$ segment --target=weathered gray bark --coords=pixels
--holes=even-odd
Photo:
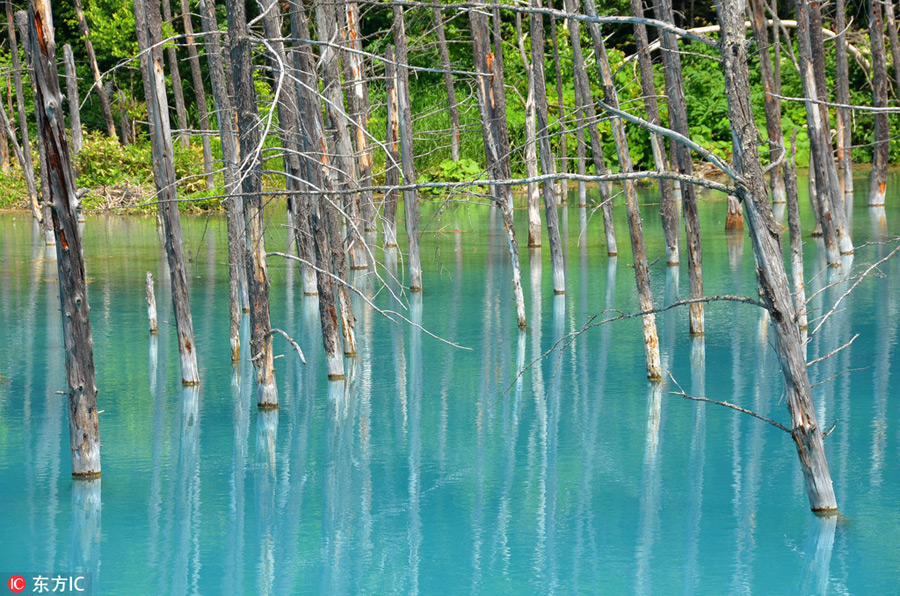
[[[483,12],[470,9],[469,14],[473,46],[473,54],[476,71],[484,74],[476,78],[476,88],[482,123],[482,129],[487,168],[490,177],[494,180],[506,180],[510,178],[509,161],[503,159],[501,138],[505,129],[505,110],[501,111],[501,102],[497,101],[498,95],[497,82],[502,80],[497,69],[498,65],[496,60],[490,61],[491,45],[487,18]],[[518,243],[514,226],[511,189],[507,186],[493,186],[492,190],[493,198],[499,208],[507,235],[507,245],[513,271],[513,286],[517,317],[517,323],[520,328],[526,328],[524,296],[521,284],[521,272],[518,251]],[[501,83],[499,93],[503,92]]]
[[[448,99],[448,110],[451,126],[450,131],[451,137],[450,142],[451,158],[454,162],[459,161],[459,131],[460,127],[459,114],[447,42],[444,29],[442,10],[436,5],[433,9],[433,18],[438,42],[438,46],[445,87]]]
[[[385,249],[397,248],[397,231],[396,214],[399,192],[394,187],[400,186],[400,157],[399,124],[400,120],[395,61],[393,46],[388,45],[385,56],[386,117],[386,159],[385,184],[388,188],[384,194],[383,205],[383,243]]]
[[[145,289],[146,295],[149,326],[149,333],[154,335],[158,333],[158,323],[154,285],[152,273],[148,271],[146,274]]]
[[[223,160],[223,173],[226,196],[225,201],[228,242],[229,278],[229,332],[232,362],[240,362],[240,335],[242,304],[242,288],[247,286],[244,270],[244,218],[237,187],[239,179],[237,145],[234,110],[225,75],[224,56],[218,24],[216,20],[214,3],[209,0],[201,0],[199,6],[204,37],[207,49],[206,53],[213,97],[216,108]]]
[[[597,118],[589,80],[584,62],[581,40],[581,22],[572,19],[569,24],[570,41],[575,82],[575,91],[581,106],[579,118],[580,122],[579,127],[585,125],[589,136],[592,158],[597,174],[604,175],[608,173],[604,159],[603,152],[598,129],[596,124]],[[604,225],[608,256],[616,255],[618,251],[612,214],[612,200],[608,185],[600,183],[599,188],[601,199],[601,212]],[[566,11],[570,13],[578,13],[578,7],[576,0],[565,0]]]
[[[650,273],[645,248],[640,211],[636,189],[632,181],[625,181],[624,185],[638,297],[641,311],[651,311],[654,307],[650,282]],[[606,104],[617,110],[619,103],[605,46],[599,26],[591,24],[589,28],[594,45],[595,55],[600,71],[601,83]],[[655,381],[662,381],[662,371],[655,315],[647,314],[642,317],[643,336],[645,347],[646,371],[648,379]],[[620,170],[624,173],[633,172],[633,164],[622,118],[611,118],[610,123],[612,128],[618,156]],[[586,13],[592,16],[596,14],[592,0],[585,0]]]
[[[25,108],[25,104],[22,81],[22,69],[20,65],[12,7],[12,0],[7,0],[5,4],[7,19],[7,29],[16,95],[19,129],[22,141],[22,155],[19,160],[19,164],[23,171],[30,197],[30,203],[33,215],[39,223],[42,219],[35,182],[34,171],[31,154],[31,146]]]
[[[539,150],[541,172],[545,175],[554,174],[554,161],[550,146],[548,104],[546,92],[544,32],[542,15],[532,14],[529,19],[531,35],[533,77],[534,81],[534,97],[537,120],[537,135]],[[559,215],[557,210],[555,189],[552,179],[548,178],[541,183],[549,239],[554,293],[558,295],[565,293],[565,275],[562,243],[559,227]],[[531,0],[531,7],[541,9],[541,0]]]
[[[836,138],[838,165],[842,180],[844,212],[849,220],[849,214],[852,209],[853,199],[852,144],[852,113],[849,108],[840,107],[836,108],[837,124]],[[849,72],[846,35],[839,35],[835,41],[835,58],[836,62],[835,81],[836,103],[846,105],[851,104],[849,86]],[[845,0],[836,0],[835,9],[835,29],[839,32],[846,31],[846,15]]]
[[[636,49],[640,71],[640,81],[647,121],[656,125],[661,124],[657,99],[657,93],[653,73],[653,67],[648,48],[649,43],[646,26],[642,24],[634,25]],[[678,227],[679,214],[672,188],[671,180],[659,179],[658,184],[660,199],[660,212],[666,245],[667,265],[676,266],[680,264]],[[650,138],[654,164],[658,171],[668,171],[664,139],[660,135],[651,134]],[[643,0],[630,0],[632,16],[643,18]]]
[[[261,142],[260,123],[252,70],[252,49],[243,0],[228,0],[226,7],[228,19],[229,44],[235,88],[241,169],[241,184],[246,236],[245,259],[250,307],[251,338],[249,344],[257,382],[257,405],[262,409],[278,407],[278,396],[275,378],[273,344],[269,308],[269,290],[264,233],[264,218],[262,196],[262,165],[259,152]]]
[[[735,165],[747,185],[739,184],[738,189],[745,208],[756,260],[761,296],[769,311],[776,332],[778,350],[784,381],[785,400],[790,411],[792,422],[791,433],[795,443],[804,477],[811,510],[822,513],[835,513],[837,506],[824,449],[821,430],[818,425],[799,328],[797,324],[779,241],[779,231],[772,216],[757,148],[757,133],[753,117],[742,14],[736,0],[717,0],[716,5],[722,32],[722,67],[725,78],[730,117],[735,135]]]
[[[776,84],[770,52],[770,46],[764,0],[752,0],[751,7],[752,18],[751,22],[754,35],[757,41],[761,77],[764,91],[764,104],[770,161],[777,161],[784,149],[784,140],[781,125],[781,102],[776,96]],[[784,203],[786,199],[786,192],[782,170],[782,166],[775,166],[770,173],[770,185],[773,203]]]
[[[895,95],[900,94],[900,36],[898,36],[898,31],[894,9],[893,0],[887,0],[883,3],[884,19],[887,29],[890,42],[895,83],[897,87],[895,90]]]
[[[73,476],[77,478],[96,478],[101,474],[99,426],[98,422],[92,334],[89,317],[90,309],[87,293],[83,249],[75,211],[76,197],[76,182],[68,147],[63,111],[59,109],[63,101],[58,79],[53,23],[49,0],[36,0],[30,4],[30,51],[35,57],[34,86],[37,129],[49,156],[50,194],[47,200],[52,202],[51,216],[56,243],[57,263],[66,370],[70,448]]]
[[[806,330],[808,326],[803,261],[803,244],[800,221],[796,166],[795,156],[796,152],[796,130],[791,143],[790,157],[785,163],[784,174],[785,186],[787,193],[787,206],[791,253],[791,268],[794,306],[796,314],[797,323],[801,331]]]
[[[179,127],[178,138],[183,148],[187,148],[189,144],[188,122],[184,98],[182,83],[176,50],[174,44],[169,44],[166,48],[166,54],[169,65],[169,72],[172,84],[176,113]],[[170,0],[161,0],[163,22],[171,27],[172,25],[172,15],[171,11]]]
[[[557,168],[557,173],[563,175],[567,172],[568,162],[565,103],[564,94],[564,89],[559,51],[559,40],[556,16],[550,16],[550,28],[557,95],[558,111],[558,123],[560,128],[559,157]],[[568,181],[561,179],[556,182],[557,199],[560,204],[565,204],[567,200]],[[553,9],[553,1],[549,0],[547,5]]]
[[[100,103],[106,127],[107,134],[112,138],[117,139],[114,121],[110,104],[99,68],[93,46],[90,37],[90,30],[83,12],[81,0],[74,0],[74,6],[79,26],[84,40],[85,48],[91,68],[95,83],[95,87]]]
[[[394,23],[394,38],[397,64],[397,89],[398,99],[401,164],[404,182],[407,186],[416,183],[413,148],[413,132],[410,100],[407,39],[403,12],[403,8],[395,5],[393,9]],[[418,193],[415,187],[403,190],[409,260],[410,289],[414,292],[422,292],[422,270],[419,246],[419,234],[418,229],[419,217]]]
[[[527,73],[528,88],[525,103],[525,128],[526,136],[525,155],[526,177],[530,179],[535,178],[539,175],[537,159],[536,120],[534,78],[534,71],[526,54],[525,41],[521,27],[521,14],[516,13],[516,30],[520,55],[524,67]],[[528,182],[526,190],[526,200],[528,220],[528,248],[541,247],[542,241],[540,206],[541,192],[537,182]]]
[[[165,86],[165,77],[160,43],[162,39],[161,17],[156,0],[144,0],[144,23],[135,22],[137,28],[144,27],[148,34],[151,50],[148,57],[150,91],[147,102],[148,117],[152,124],[151,146],[153,155],[154,175],[157,191],[157,203],[159,216],[163,223],[166,253],[171,279],[172,298],[177,328],[183,385],[199,384],[200,380],[198,370],[183,251],[183,241],[176,186],[177,183]]]
[[[189,60],[196,105],[198,112],[204,159],[204,171],[209,189],[215,187],[213,160],[209,135],[209,123],[206,94],[198,51],[192,23],[189,0],[181,0],[182,17]]]
[[[71,46],[67,43],[63,49],[66,78],[67,96],[69,111],[70,126],[72,133],[72,149],[75,154],[79,153],[82,147],[83,141],[83,137],[80,116],[80,106],[78,88],[78,83],[73,54]]]
[[[681,63],[677,39],[671,32],[664,30],[660,32],[663,52],[664,71],[670,128],[685,136],[690,136],[688,124]],[[686,233],[690,284],[690,299],[703,298],[702,252],[696,190],[694,185],[686,184],[680,187]],[[677,171],[685,175],[693,175],[693,165],[691,151],[683,145],[672,143],[673,161]],[[695,303],[690,305],[689,332],[695,335],[704,333],[704,311],[702,303]],[[654,12],[657,19],[667,23],[675,23],[671,0],[658,0],[654,5]]]
[[[878,107],[888,107],[888,82],[884,40],[884,22],[880,0],[868,0],[869,34],[872,53],[872,72],[873,106]],[[873,149],[873,164],[871,172],[868,205],[872,207],[885,205],[887,170],[889,163],[889,146],[890,130],[888,114],[883,112],[875,112],[875,137]]]

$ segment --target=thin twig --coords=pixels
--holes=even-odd
[[[813,365],[823,361],[835,355],[844,349],[850,346],[861,334],[856,334],[847,342],[841,346],[837,348],[831,352],[807,363],[807,369]]]
[[[689,400],[710,403],[726,407],[742,413],[750,415],[790,434],[792,431],[785,426],[775,421],[765,417],[755,412],[725,401],[719,401],[704,397],[692,396],[683,391],[673,376],[669,373],[671,379],[680,390],[668,392],[673,395],[677,395]]]
[[[279,328],[271,328],[267,336],[270,336],[276,333],[281,334],[294,348],[298,352],[299,357],[303,364],[307,364],[305,357],[300,347],[296,341],[288,334],[283,330]]]

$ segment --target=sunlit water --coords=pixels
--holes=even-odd
[[[900,311],[900,261],[890,262],[849,296],[809,344],[810,361],[861,334],[850,348],[812,368],[815,394],[822,426],[838,423],[825,443],[843,517],[822,520],[809,513],[796,453],[788,434],[749,416],[673,396],[676,384],[647,384],[638,319],[591,328],[540,362],[541,355],[600,311],[638,309],[623,206],[616,205],[621,257],[607,259],[598,214],[579,244],[579,215],[573,201],[564,216],[568,294],[553,296],[548,249],[521,252],[529,328],[522,334],[516,327],[505,238],[498,218],[483,207],[423,208],[424,295],[395,298],[373,276],[355,275],[354,284],[380,308],[396,310],[428,331],[389,321],[356,299],[360,357],[349,362],[348,383],[327,382],[315,300],[301,295],[297,267],[271,258],[273,323],[296,337],[309,363],[303,366],[291,348],[276,337],[280,411],[258,412],[248,362],[233,370],[229,360],[225,221],[220,217],[184,217],[191,301],[202,380],[199,392],[182,389],[166,272],[153,217],[89,216],[85,232],[103,451],[102,489],[93,495],[70,478],[56,265],[35,240],[27,215],[0,214],[0,569],[5,573],[88,571],[98,594],[482,593],[888,594],[900,592],[900,397],[893,376]],[[789,425],[767,320],[755,306],[719,302],[706,307],[706,338],[690,339],[685,309],[666,312],[658,318],[663,365],[686,392],[732,402]],[[756,294],[751,244],[745,236],[725,237],[725,202],[708,200],[701,205],[706,294]],[[643,211],[657,305],[688,295],[686,261],[678,278],[666,269],[657,208],[647,192]],[[808,294],[840,278],[825,268],[820,248],[806,238]],[[143,276],[154,272],[162,328],[158,340],[147,335]],[[870,220],[861,177],[854,216],[855,244],[877,239],[882,232]],[[811,317],[820,317],[849,286],[845,282],[812,296]],[[886,254],[891,246],[868,246],[857,251],[853,272]],[[277,213],[270,224],[269,250],[283,250],[285,233]],[[899,229],[896,195],[887,211],[888,230]],[[812,222],[804,199],[804,225]]]

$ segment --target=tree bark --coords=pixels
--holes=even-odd
[[[79,26],[84,40],[85,48],[90,64],[98,97],[101,104],[101,108],[106,127],[107,134],[113,139],[117,139],[116,131],[110,103],[103,82],[102,75],[99,68],[93,46],[90,37],[90,31],[83,10],[81,0],[74,0],[74,6]]]
[[[690,135],[688,123],[681,62],[677,39],[670,31],[662,30],[660,34],[661,40],[670,128],[687,137]],[[687,243],[691,299],[703,298],[702,251],[696,191],[694,185],[686,184],[680,186]],[[691,151],[681,144],[672,143],[673,161],[678,172],[684,175],[693,175],[693,165]],[[695,303],[690,305],[689,329],[692,335],[704,334],[704,309],[702,303]],[[658,0],[654,5],[654,12],[657,19],[667,23],[675,23],[671,0]]]
[[[836,513],[837,506],[812,396],[803,347],[796,319],[779,242],[779,231],[771,213],[757,147],[757,134],[751,102],[743,19],[736,0],[717,0],[716,5],[722,32],[722,64],[729,106],[729,113],[735,136],[735,165],[748,186],[739,183],[738,190],[745,207],[756,259],[758,279],[762,297],[769,311],[776,331],[778,351],[783,375],[786,400],[792,419],[791,433],[799,456],[811,510],[822,513]]]
[[[180,70],[175,46],[170,43],[166,48],[166,52],[172,85],[177,118],[179,126],[179,130],[178,137],[182,147],[186,149],[189,145],[189,140],[188,123],[183,91],[182,80],[180,74]],[[170,0],[161,0],[163,22],[172,27],[172,17]]]
[[[154,335],[158,334],[158,324],[156,303],[153,279],[152,273],[148,271],[146,274],[145,288],[147,303],[147,307],[149,326],[149,333]]]
[[[836,109],[837,121],[837,132],[836,136],[838,165],[842,177],[843,200],[845,213],[849,222],[853,201],[852,142],[852,112],[849,108],[839,107]],[[839,35],[835,41],[836,66],[835,81],[836,103],[846,105],[851,104],[849,86],[849,71],[847,51],[847,43],[845,35]],[[845,0],[836,0],[835,9],[835,28],[839,33],[846,30],[846,15]]]
[[[165,77],[161,50],[162,32],[159,7],[155,0],[144,0],[144,24],[136,22],[136,27],[145,27],[151,47],[148,58],[150,90],[147,103],[149,119],[153,122],[151,144],[153,156],[158,212],[163,224],[167,259],[171,278],[172,296],[178,336],[183,385],[194,385],[200,382],[198,370],[183,251],[183,240],[176,187],[177,183],[165,86]]]
[[[880,0],[868,0],[869,32],[872,54],[873,77],[872,81],[873,95],[873,106],[878,107],[888,107],[887,74],[887,68],[884,43],[884,23]],[[889,163],[889,146],[890,130],[888,114],[883,112],[875,112],[875,140],[873,148],[873,164],[870,180],[868,205],[872,207],[885,205],[885,201],[887,177],[887,170]]]
[[[226,197],[225,201],[228,242],[229,278],[229,332],[232,362],[240,362],[240,335],[242,303],[242,287],[247,284],[243,265],[244,259],[244,232],[245,224],[237,186],[239,178],[238,151],[234,127],[235,115],[225,76],[224,57],[214,4],[211,0],[200,0],[200,9],[202,28],[207,49],[206,53],[213,97],[217,113],[217,120],[222,149],[224,181]]]
[[[638,298],[641,311],[651,311],[654,307],[650,282],[650,274],[643,235],[640,211],[636,189],[632,181],[625,181],[624,185]],[[618,111],[619,103],[605,46],[599,26],[592,24],[588,26],[594,44],[595,58],[599,67],[605,103]],[[645,347],[646,369],[647,377],[652,381],[662,381],[662,373],[655,315],[649,314],[642,317],[643,336]],[[620,170],[624,173],[633,172],[633,164],[622,118],[613,117],[610,121],[617,150]],[[592,16],[596,14],[592,0],[585,0],[586,13]]]
[[[557,168],[557,172],[563,176],[567,171],[568,163],[568,153],[566,127],[566,116],[562,73],[559,52],[559,40],[556,16],[551,16],[550,23],[555,78],[557,94],[558,110],[558,124],[560,128],[559,157]],[[566,204],[568,183],[564,178],[556,181],[557,199],[560,204]],[[552,0],[549,0],[548,5],[553,8]]]
[[[640,71],[640,81],[647,121],[657,125],[661,124],[657,99],[657,93],[653,73],[653,68],[648,48],[649,42],[646,27],[642,24],[634,25],[636,49]],[[667,265],[678,266],[680,262],[679,250],[678,209],[673,192],[671,181],[659,178],[658,185],[660,196],[660,212],[666,245]],[[660,136],[651,133],[650,138],[655,167],[659,171],[668,171],[664,139]],[[632,16],[643,18],[643,0],[630,0]]]
[[[385,185],[389,188],[384,192],[383,211],[384,222],[383,241],[385,249],[397,249],[397,230],[396,215],[398,199],[398,192],[394,187],[400,186],[400,157],[399,124],[400,120],[395,60],[393,46],[388,45],[385,56],[386,117],[386,158]]]
[[[72,49],[70,45],[66,44],[63,49],[66,77],[67,97],[69,109],[69,113],[70,125],[72,133],[72,149],[74,154],[80,153],[83,143],[83,137],[80,116],[80,106],[77,77]]]
[[[790,237],[792,282],[794,307],[798,326],[802,333],[808,328],[803,259],[803,244],[800,221],[796,166],[795,156],[796,152],[795,135],[791,143],[791,150],[789,159],[785,162],[784,175],[787,198],[788,221]]]
[[[275,377],[273,345],[269,307],[269,290],[264,233],[264,219],[262,195],[262,165],[259,151],[261,147],[260,124],[252,68],[252,49],[243,0],[228,0],[226,4],[231,61],[235,87],[243,200],[246,239],[245,258],[250,306],[251,338],[249,344],[257,382],[257,406],[263,409],[278,407],[278,397]]]
[[[534,78],[534,71],[526,54],[525,41],[521,27],[521,14],[516,13],[516,30],[520,55],[525,70],[527,74],[528,87],[525,105],[525,129],[526,135],[525,154],[526,178],[537,178],[539,174],[537,159],[536,120]],[[528,248],[541,247],[542,241],[540,206],[541,192],[537,182],[528,182],[526,192],[526,200],[528,220]]]
[[[532,14],[529,19],[532,41],[532,65],[534,84],[534,96],[537,119],[537,134],[541,171],[545,175],[554,174],[553,157],[550,146],[548,106],[546,91],[545,62],[545,48],[543,16],[538,14]],[[563,250],[559,227],[559,217],[553,180],[547,177],[541,184],[549,239],[554,293],[560,295],[565,293],[565,273],[563,259]],[[541,9],[541,0],[531,0],[531,7]]]
[[[450,119],[450,137],[451,158],[454,162],[458,162],[460,158],[459,149],[459,131],[460,127],[459,114],[448,48],[444,29],[442,9],[436,4],[432,11],[437,36],[439,52],[445,87],[448,100],[448,112]]]
[[[97,478],[101,474],[99,426],[98,422],[92,334],[89,317],[90,309],[87,293],[83,248],[75,211],[76,197],[76,183],[67,141],[56,62],[54,32],[49,0],[34,0],[30,6],[30,50],[35,58],[34,91],[38,133],[49,156],[50,194],[47,200],[52,202],[51,216],[56,243],[60,303],[62,318],[66,368],[70,446],[73,478]]]
[[[25,108],[25,104],[22,81],[22,69],[20,65],[12,7],[12,0],[7,0],[5,4],[7,19],[7,27],[16,96],[19,128],[22,141],[22,156],[19,160],[19,164],[23,171],[30,197],[30,202],[33,215],[39,223],[42,219],[35,182],[34,171],[31,154],[31,146]]]
[[[895,90],[895,95],[900,96],[900,37],[898,37],[898,30],[895,15],[893,1],[888,0],[883,3],[884,14],[884,18],[887,28],[891,49],[895,82],[897,86]],[[836,30],[841,32],[841,29]]]
[[[200,123],[204,163],[204,171],[207,181],[207,188],[215,188],[214,169],[209,133],[209,121],[207,109],[207,101],[200,60],[195,39],[191,17],[189,0],[181,0],[182,19],[185,33],[185,37],[191,72],[194,95]]]
[[[397,63],[397,87],[398,99],[401,164],[404,183],[408,185],[416,184],[416,174],[414,165],[412,116],[411,112],[409,83],[407,38],[402,7],[394,5],[393,9],[394,23],[394,38]],[[415,187],[403,190],[409,259],[410,290],[414,292],[422,292],[422,270],[419,245],[419,235],[418,231],[419,217],[418,192]]]

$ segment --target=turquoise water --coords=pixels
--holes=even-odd
[[[423,208],[424,296],[399,293],[400,304],[373,276],[356,275],[353,283],[382,309],[399,310],[426,329],[394,324],[356,300],[360,357],[351,363],[348,383],[327,382],[314,302],[299,291],[299,269],[273,258],[271,267],[273,324],[293,334],[309,361],[303,366],[289,346],[276,339],[280,411],[259,413],[253,399],[251,370],[246,362],[234,370],[229,361],[224,219],[185,216],[189,281],[202,384],[197,392],[182,387],[163,255],[151,217],[90,215],[85,235],[98,383],[103,466],[102,487],[87,488],[70,480],[63,365],[55,263],[46,259],[25,214],[0,214],[0,560],[2,573],[89,571],[97,594],[504,593],[900,594],[900,398],[890,371],[897,357],[900,261],[891,261],[847,299],[808,345],[810,361],[861,334],[848,349],[812,368],[813,383],[838,376],[815,388],[819,416],[825,426],[838,422],[826,445],[842,517],[821,520],[810,513],[790,436],[751,417],[673,396],[674,383],[655,388],[646,382],[639,321],[634,319],[591,328],[543,360],[526,366],[604,309],[637,310],[623,206],[616,205],[621,257],[607,260],[598,216],[580,244],[576,207],[565,210],[567,295],[553,296],[548,252],[521,251],[529,327],[523,334],[516,328],[505,239],[499,220],[483,207]],[[668,311],[658,318],[663,365],[686,392],[732,402],[787,424],[771,333],[756,307],[719,302],[706,307],[707,337],[689,338],[686,310]],[[724,234],[725,202],[708,200],[701,205],[706,293],[753,295],[756,289],[750,239]],[[686,262],[679,278],[666,270],[657,209],[645,193],[645,231],[652,265],[654,298],[659,305],[689,294]],[[815,241],[806,239],[808,294],[840,278],[825,268]],[[155,340],[147,335],[143,277],[149,269],[156,279],[161,333]],[[868,215],[860,178],[854,227],[856,245],[881,237]],[[821,316],[848,287],[845,281],[812,297],[812,316]],[[853,272],[891,249],[872,244],[857,251]],[[277,213],[270,224],[269,250],[282,250],[285,235]],[[886,212],[889,230],[899,229],[896,199]],[[431,337],[432,333],[467,349],[456,348]]]

